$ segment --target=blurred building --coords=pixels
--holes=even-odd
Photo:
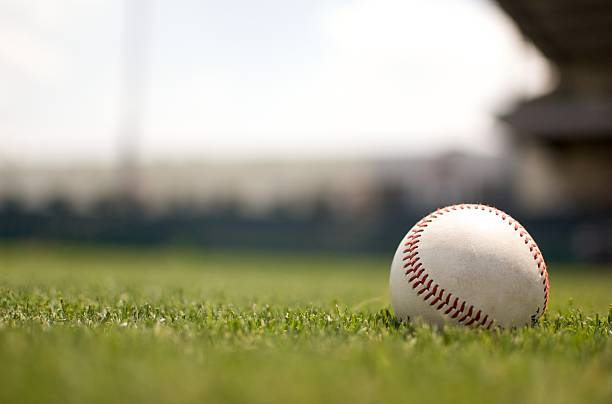
[[[492,197],[505,198],[499,191],[508,188],[507,163],[497,158],[459,153],[450,153],[431,158],[360,160],[267,161],[238,163],[205,163],[196,161],[187,163],[152,163],[139,166],[139,202],[150,214],[163,213],[181,206],[191,206],[203,211],[218,209],[230,204],[238,207],[244,215],[267,215],[280,205],[296,214],[306,213],[322,202],[340,216],[359,216],[373,213],[379,202],[380,193],[392,188],[401,196],[400,204],[426,210],[440,205],[463,201],[483,201]],[[14,198],[20,200],[24,207],[34,210],[43,208],[53,201],[60,199],[68,202],[75,211],[85,213],[94,209],[100,200],[121,196],[124,172],[121,167],[99,165],[83,166],[0,167],[0,199]]]
[[[524,35],[540,49],[556,69],[558,84],[552,92],[538,98],[522,101],[503,117],[513,128],[516,147],[516,182],[517,196],[523,208],[535,214],[599,213],[612,211],[612,3],[605,0],[497,0],[500,5],[515,22]]]
[[[442,205],[468,201],[494,204],[503,208],[507,207],[509,183],[504,161],[496,158],[458,153],[452,153],[430,158],[378,160],[310,161],[284,161],[229,163],[144,164],[139,167],[137,196],[124,192],[121,166],[22,167],[0,168],[0,239],[66,240],[71,241],[155,245],[178,242],[216,248],[236,248],[387,252],[419,218]]]

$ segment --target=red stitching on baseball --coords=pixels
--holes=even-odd
[[[478,321],[480,318],[481,314],[481,310],[479,310],[474,318],[473,318],[467,323],[464,325],[469,326],[473,324],[473,323]]]
[[[404,254],[409,253],[411,253],[417,249],[418,245],[417,243],[416,245],[412,245],[408,248],[403,251]]]
[[[468,310],[468,312],[464,317],[459,320],[460,324],[462,322],[472,315],[473,310],[473,306],[471,305]]]
[[[452,310],[456,309],[457,305],[457,304],[459,300],[456,296],[454,302],[452,305],[445,313],[445,314],[449,314]],[[449,295],[450,297],[450,294]]]
[[[421,264],[420,262],[415,265],[417,266],[411,267],[407,272],[406,270],[406,275],[407,275],[412,272],[417,270],[422,266],[422,262]],[[404,267],[406,267],[405,265]]]
[[[507,221],[510,226],[514,225],[514,229],[518,234],[520,238],[524,238],[524,243],[529,246],[529,250],[532,254],[544,287],[543,309],[539,312],[539,316],[546,310],[549,298],[549,279],[546,265],[538,246],[526,230],[515,220],[501,211],[493,207],[483,205],[459,204],[441,208],[430,214],[417,223],[406,237],[403,261],[408,261],[404,266],[407,275],[414,273],[408,281],[415,290],[421,286],[424,286],[416,292],[418,296],[428,292],[422,299],[426,301],[435,296],[430,305],[433,306],[439,302],[442,302],[434,308],[439,311],[447,307],[443,313],[453,319],[463,315],[457,322],[469,326],[473,325],[490,329],[495,321],[480,309],[475,310],[473,306],[469,306],[468,311],[464,314],[467,303],[456,296],[451,305],[452,293],[447,292],[431,278],[425,286],[425,282],[429,276],[418,257],[418,249],[421,237],[425,229],[434,219],[458,209],[478,209],[489,212],[501,217],[502,221]],[[441,292],[436,295],[438,288]]]
[[[403,257],[403,259],[404,261],[408,259],[412,259],[419,253],[415,251],[416,252],[413,252],[409,255]]]

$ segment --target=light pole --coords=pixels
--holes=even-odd
[[[140,167],[141,159],[140,151],[143,134],[147,95],[147,82],[149,70],[149,54],[151,42],[151,32],[154,0],[123,0],[123,24],[121,38],[121,64],[118,141],[119,169],[119,190],[121,197],[136,200],[140,199],[141,189]]]

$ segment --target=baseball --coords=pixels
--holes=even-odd
[[[391,266],[390,279],[391,303],[397,317],[402,320],[420,321],[438,326],[445,324],[458,324],[473,327],[491,328],[495,327],[508,328],[531,325],[543,314],[547,307],[549,292],[548,275],[544,259],[536,243],[526,230],[513,218],[496,208],[477,204],[460,204],[439,209],[421,220],[408,232],[398,247]]]

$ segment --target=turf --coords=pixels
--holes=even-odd
[[[89,403],[106,402],[189,403],[193,402],[228,403],[376,402],[467,403],[612,403],[612,271],[551,265],[551,308],[536,327],[493,332],[452,327],[439,331],[397,322],[389,311],[387,285],[389,257],[347,257],[208,252],[173,249],[150,250],[13,244],[0,245],[0,403]]]

